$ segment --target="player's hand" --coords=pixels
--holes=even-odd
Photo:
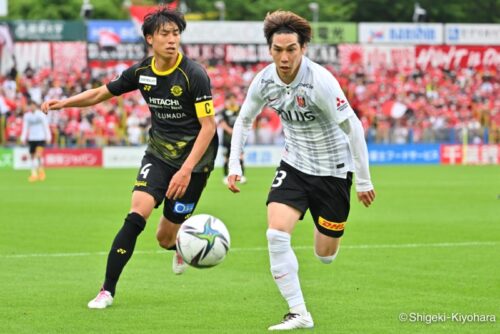
[[[364,192],[357,192],[357,196],[359,201],[362,202],[365,207],[369,207],[371,205],[375,198],[375,192],[372,188],[372,190]]]
[[[242,176],[236,175],[229,175],[228,178],[228,185],[227,183],[228,188],[231,192],[236,193],[240,192],[240,190],[236,185],[236,181],[240,181],[241,177]]]
[[[170,182],[165,196],[169,199],[178,200],[176,199],[182,198],[186,191],[190,181],[191,177],[191,171],[186,169],[181,168],[178,172],[175,173]]]
[[[49,110],[57,110],[62,108],[63,107],[61,101],[59,100],[49,100],[43,103],[42,104],[41,108],[44,113],[47,114]]]

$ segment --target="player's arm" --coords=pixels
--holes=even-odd
[[[338,125],[346,133],[349,139],[355,166],[355,175],[356,189],[359,201],[360,201],[368,208],[375,198],[374,188],[372,184],[369,170],[368,153],[366,142],[364,136],[364,131],[361,122],[355,114],[353,114]]]
[[[210,80],[204,69],[201,68],[195,69],[190,73],[191,81],[191,91],[194,97],[194,106],[197,118],[201,126],[200,130],[196,138],[190,153],[179,170],[172,178],[167,189],[166,197],[175,200],[183,196],[189,184],[191,178],[191,174],[194,168],[202,158],[213,139],[216,132],[217,125],[215,119],[215,113],[213,103],[211,96]]]
[[[241,109],[233,128],[231,144],[231,151],[228,164],[229,165],[228,186],[229,190],[235,193],[240,191],[235,182],[240,180],[242,173],[240,159],[245,144],[252,127],[253,122],[264,106],[264,100],[260,97],[260,93],[258,89],[258,82],[260,82],[260,76],[258,75],[252,82],[248,90],[247,95]]]
[[[103,85],[97,88],[87,90],[78,94],[62,100],[51,100],[47,101],[42,104],[42,110],[45,114],[50,110],[57,110],[65,108],[76,107],[85,107],[92,106],[99,103],[104,101],[114,96],[108,89],[106,85]]]
[[[349,104],[337,80],[329,72],[322,72],[318,78],[317,93],[318,103],[323,109],[328,111],[342,130],[348,137],[354,162],[355,174],[355,183],[358,199],[367,207],[372,203],[375,197],[374,188],[371,181],[369,167],[368,152],[362,125],[360,121]]]
[[[213,113],[209,116],[203,117],[198,119],[201,125],[200,131],[196,139],[192,150],[188,157],[184,163],[181,168],[191,171],[193,170],[205,153],[213,138],[216,132],[217,125]],[[213,109],[213,105],[211,108]]]

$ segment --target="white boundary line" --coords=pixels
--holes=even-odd
[[[341,249],[397,249],[420,248],[440,248],[463,247],[500,246],[500,241],[473,242],[463,242],[455,243],[451,242],[435,243],[421,243],[399,244],[372,244],[350,245],[343,245]],[[0,254],[0,259],[13,258],[17,259],[22,258],[51,257],[74,257],[107,255],[109,252],[80,252],[76,253],[45,253],[11,254]],[[232,248],[230,252],[254,252],[267,251],[267,247],[254,247],[250,248]],[[151,254],[164,253],[164,250],[150,251],[144,251],[136,250],[133,254]],[[298,250],[312,250],[313,246],[293,246],[293,249]]]

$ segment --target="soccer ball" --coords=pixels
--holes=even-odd
[[[230,236],[226,227],[222,221],[217,218],[207,214],[198,214],[190,217],[182,224],[178,232],[176,240],[177,250],[185,262],[194,267],[201,268],[207,268],[212,267],[222,262],[230,248]]]

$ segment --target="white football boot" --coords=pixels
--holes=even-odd
[[[92,309],[103,309],[107,307],[112,305],[113,301],[113,298],[110,292],[103,289],[101,289],[98,295],[92,300],[88,303],[88,307]]]
[[[188,266],[188,264],[184,262],[184,261],[181,256],[177,251],[175,251],[172,262],[172,272],[173,270],[174,274],[179,275],[184,273]]]
[[[305,315],[293,313],[287,313],[281,323],[269,327],[268,330],[290,330],[304,328],[314,328],[314,323],[310,313],[309,312]]]

